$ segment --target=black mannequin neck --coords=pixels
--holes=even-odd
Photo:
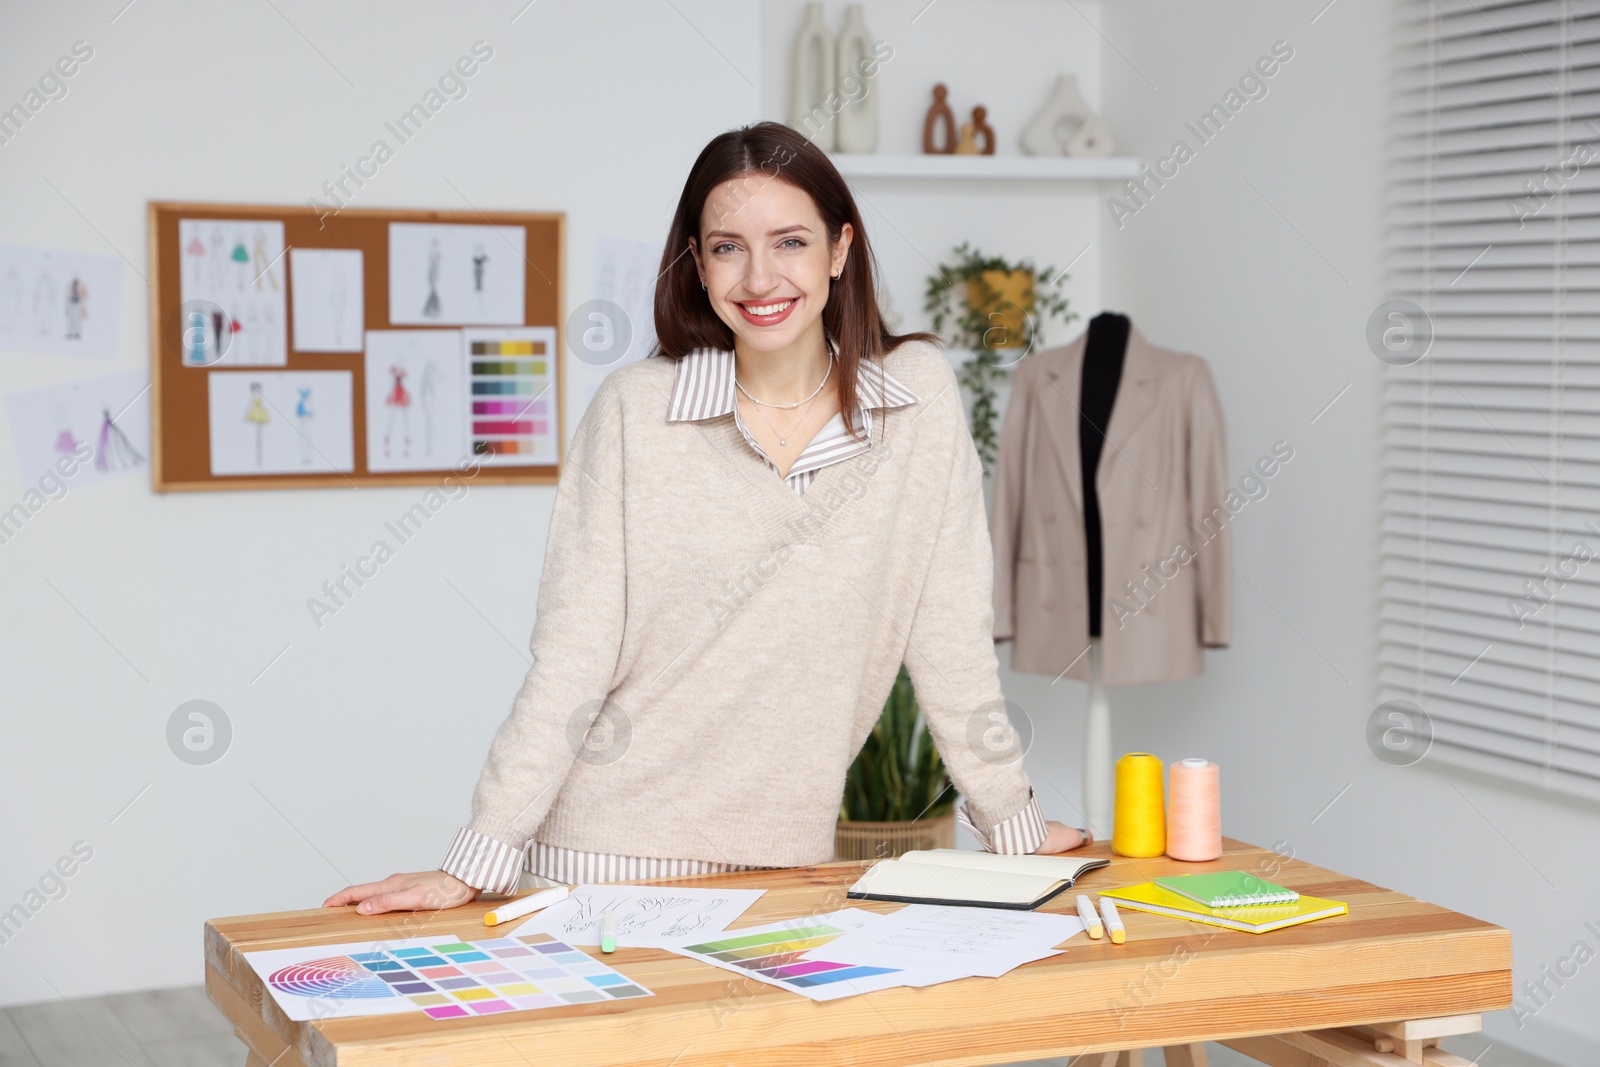
[[[1086,332],[1079,405],[1079,437],[1083,488],[1089,618],[1089,633],[1094,636],[1101,634],[1103,577],[1102,572],[1103,540],[1096,483],[1096,474],[1120,381],[1131,324],[1129,317],[1104,310],[1091,320]]]

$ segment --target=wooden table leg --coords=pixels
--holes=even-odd
[[[1143,1067],[1143,1049],[1125,1050],[1082,1054],[1069,1061],[1069,1067]]]
[[[1073,1058],[1069,1063],[1069,1067],[1118,1067],[1118,1061],[1122,1054],[1118,1050],[1108,1052],[1098,1052],[1082,1054]]]
[[[1166,1067],[1208,1067],[1207,1054],[1203,1043],[1192,1043],[1184,1045],[1165,1047],[1163,1053]]]
[[[245,1067],[268,1067],[268,1061],[255,1054],[253,1051],[247,1052],[247,1058],[245,1062]]]

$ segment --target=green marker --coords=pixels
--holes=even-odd
[[[600,917],[600,946],[603,953],[613,953],[616,947],[614,914],[611,910],[605,910]]]

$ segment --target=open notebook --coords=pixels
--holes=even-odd
[[[1077,858],[1064,855],[1008,855],[952,849],[912,850],[898,858],[878,861],[846,892],[848,898],[918,903],[1031,910],[1072,886],[1084,872],[1108,865],[1109,859],[1089,857]]]

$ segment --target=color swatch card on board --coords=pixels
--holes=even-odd
[[[429,937],[248,952],[244,954],[286,1016],[295,1021],[416,1012],[438,1019],[493,1015],[526,1010],[654,996],[653,992],[571,945],[544,934],[465,941],[442,933]]]
[[[558,395],[556,333],[552,326],[463,329],[470,401],[469,449],[476,463],[488,466],[529,466],[552,465],[559,461]]]

